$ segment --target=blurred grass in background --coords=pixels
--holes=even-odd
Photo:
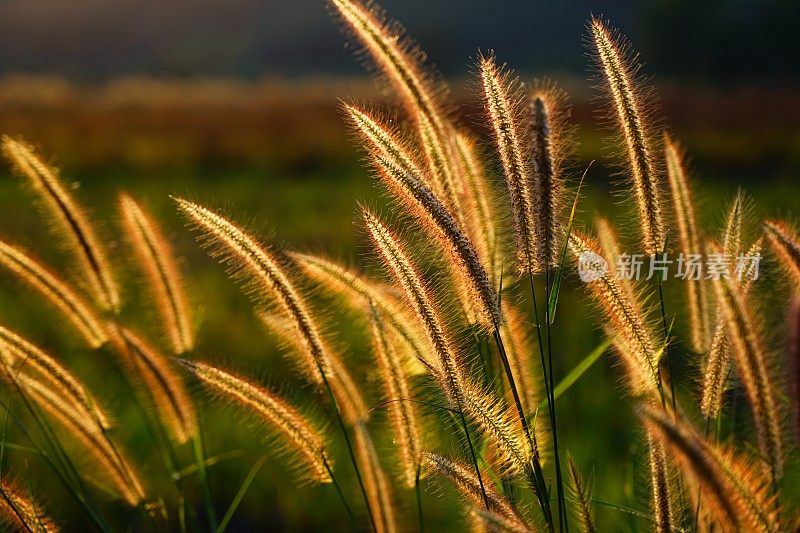
[[[384,201],[355,149],[338,110],[337,97],[391,103],[385,95],[375,94],[369,81],[318,79],[292,83],[275,81],[247,82],[223,80],[161,81],[136,77],[83,87],[55,78],[13,77],[0,80],[0,128],[4,133],[23,136],[59,167],[66,182],[73,182],[81,203],[88,207],[110,245],[121,278],[141,281],[121,232],[116,210],[118,191],[128,191],[160,220],[180,253],[197,323],[199,342],[195,356],[223,363],[248,375],[264,377],[297,401],[300,382],[275,349],[275,343],[255,321],[250,303],[196,244],[177,216],[170,193],[224,208],[236,219],[287,247],[324,253],[351,264],[362,265],[365,248],[361,230],[354,225],[357,200],[379,205]],[[719,226],[724,208],[740,184],[755,198],[759,215],[797,212],[800,201],[800,114],[795,93],[787,89],[689,90],[661,87],[664,123],[688,147],[704,222]],[[642,509],[646,500],[630,488],[644,466],[637,454],[638,439],[610,357],[606,356],[559,402],[560,439],[582,468],[593,473],[597,499]],[[163,470],[160,457],[149,456],[149,435],[128,403],[121,380],[115,379],[109,354],[75,349],[65,328],[52,328],[49,309],[3,274],[0,286],[0,322],[20,331],[68,361],[117,414],[130,448],[145,473]],[[234,530],[256,524],[288,529],[347,526],[331,487],[298,488],[279,461],[269,457],[232,524]],[[562,83],[572,95],[579,143],[573,166],[576,177],[595,159],[589,171],[580,216],[585,225],[598,213],[613,217],[619,210],[601,124],[585,80],[567,79]],[[265,452],[250,427],[226,411],[208,408],[203,415],[209,456],[235,453],[209,470],[213,492],[222,514],[251,465]],[[47,235],[43,218],[30,204],[33,196],[4,166],[0,167],[0,237],[23,245],[50,264],[62,266],[65,258]],[[563,292],[555,334],[557,376],[562,377],[601,341],[583,294],[571,289]],[[331,302],[327,314],[361,383],[372,383],[359,362],[369,361],[368,343]],[[156,338],[161,333],[142,282],[124,284],[130,321]],[[432,530],[445,528],[457,520],[456,509],[441,505],[435,494],[426,496],[425,515]],[[455,93],[464,122],[481,135],[475,96],[467,92]],[[64,495],[37,485],[59,519],[74,513]],[[621,528],[629,519],[617,511],[599,510],[601,528]],[[679,369],[684,387],[691,387],[695,376],[690,361]],[[674,310],[683,292],[677,281],[668,288]],[[412,510],[413,493],[397,492],[401,505]],[[356,503],[355,484],[345,476],[345,483]],[[343,456],[338,458],[343,472],[349,472]],[[377,404],[373,386],[367,398]],[[378,426],[386,420],[377,412]]]

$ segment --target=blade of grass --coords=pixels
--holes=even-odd
[[[553,391],[553,399],[556,400],[565,393],[582,377],[585,372],[589,370],[608,348],[612,343],[612,339],[606,339],[588,354],[560,381]],[[540,402],[540,408],[544,408],[547,402]]]
[[[227,511],[223,517],[217,529],[217,533],[223,533],[233,516],[258,472],[268,457],[264,455],[254,464],[243,481],[236,495],[232,501]]]
[[[573,203],[568,221],[565,242],[561,255],[559,265],[556,269],[548,300],[549,324],[553,323],[555,317],[563,274],[563,270],[567,255],[568,249],[569,237],[571,233],[583,183],[587,173],[594,161],[589,163],[583,174],[579,183]]]

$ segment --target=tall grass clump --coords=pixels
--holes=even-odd
[[[550,81],[525,82],[491,53],[479,53],[474,74],[480,128],[460,118],[467,114],[449,100],[442,78],[401,27],[370,1],[328,0],[327,5],[402,109],[399,113],[347,99],[338,108],[388,202],[356,205],[363,252],[356,260],[277,246],[220,211],[174,195],[174,205],[210,257],[222,264],[252,303],[229,302],[208,276],[185,283],[180,240],[167,241],[171,229],[154,217],[158,207],[124,191],[118,194],[116,242],[105,242],[77,195],[27,142],[4,135],[1,147],[13,170],[31,185],[45,207],[42,220],[55,227],[68,267],[60,270],[41,240],[0,238],[0,265],[44,306],[38,327],[25,332],[13,301],[0,329],[0,406],[5,411],[0,448],[0,519],[9,530],[202,531],[277,528],[388,532],[463,529],[494,532],[645,531],[795,531],[798,523],[798,437],[800,424],[800,239],[789,215],[763,220],[755,203],[740,189],[729,202],[719,228],[706,225],[704,187],[690,179],[687,153],[670,135],[656,136],[654,100],[639,78],[640,65],[623,36],[595,17],[586,28],[633,211],[614,217],[586,208],[582,185],[604,169],[573,176],[573,139],[566,94]],[[666,275],[634,276],[624,258],[679,261],[674,255],[697,256],[706,272],[667,284]],[[576,352],[589,337],[600,343],[581,358]],[[633,244],[622,227],[638,228]],[[588,316],[578,302],[585,297],[593,310]]]

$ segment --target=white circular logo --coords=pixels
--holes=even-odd
[[[607,261],[599,255],[589,250],[584,250],[580,255],[578,259],[578,271],[581,281],[588,283],[596,280],[604,276],[608,271],[609,267]]]

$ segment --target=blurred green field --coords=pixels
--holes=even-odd
[[[322,253],[354,265],[365,266],[365,238],[355,222],[358,202],[381,207],[386,202],[337,116],[334,92],[348,88],[340,85],[328,91],[316,87],[304,106],[272,96],[262,107],[247,108],[227,100],[220,104],[162,104],[148,115],[132,104],[104,108],[24,106],[12,99],[0,100],[0,128],[9,133],[22,133],[59,164],[111,248],[113,265],[120,273],[127,302],[123,317],[153,338],[160,338],[159,325],[118,220],[117,193],[127,191],[147,207],[165,227],[181,258],[199,335],[195,357],[217,362],[272,383],[298,402],[307,388],[275,349],[276,343],[255,320],[251,304],[226,277],[223,269],[203,253],[179,218],[169,195],[182,196],[224,209],[231,217],[288,248]],[[268,457],[231,524],[231,531],[248,530],[256,524],[267,530],[346,530],[348,523],[331,487],[298,487],[282,464],[268,452],[272,445],[253,438],[255,426],[204,400],[201,409],[208,456],[222,458],[209,469],[214,498],[222,514],[251,466],[266,452]],[[676,120],[696,164],[701,217],[710,228],[719,228],[726,205],[741,184],[757,205],[755,216],[784,215],[800,207],[798,180],[800,140],[788,121],[770,125],[761,137],[731,117],[732,131],[715,129],[688,115]],[[643,472],[642,445],[610,354],[606,355],[558,402],[559,440],[585,472],[593,474],[596,499],[648,512],[646,497],[632,488]],[[130,400],[130,390],[115,372],[111,353],[79,349],[68,328],[52,324],[53,311],[4,273],[0,278],[0,323],[20,331],[66,360],[116,414],[117,432],[145,473],[155,475],[166,494],[173,495],[162,457],[153,455],[152,438]],[[66,268],[66,259],[40,210],[32,205],[33,194],[2,165],[0,169],[0,238],[22,245],[52,265]],[[613,172],[602,146],[602,130],[582,102],[575,111],[582,124],[574,173],[576,178],[593,158],[579,212],[580,225],[587,227],[596,213],[618,218],[624,211],[609,177]],[[563,291],[554,332],[556,376],[563,377],[603,340],[593,312],[572,278]],[[368,373],[368,341],[334,302],[323,298],[330,329],[347,349],[343,352],[358,382],[366,383],[371,403],[378,403],[374,376]],[[34,489],[58,518],[74,524],[84,520],[38,458],[22,450],[8,449],[2,466],[28,464]],[[432,531],[460,528],[461,518],[457,506],[441,505],[439,495],[451,489],[434,482],[424,501],[426,523]],[[676,371],[684,395],[693,393],[697,375],[689,355],[678,345]],[[600,530],[642,528],[633,518],[616,510],[599,507]],[[407,517],[413,517],[414,492],[398,490],[396,496]],[[668,283],[668,313],[680,306],[681,286]],[[24,436],[10,424],[7,441],[24,445]],[[350,501],[357,502],[356,484],[343,473]],[[186,483],[199,506],[199,490],[190,473]],[[28,471],[15,466],[9,475],[27,481]],[[190,449],[184,449],[179,458],[183,466],[190,465]],[[379,410],[373,422],[380,429],[387,421]],[[344,454],[335,457],[343,472],[349,472]],[[686,325],[676,321],[675,330],[681,335]],[[392,444],[384,439],[379,448],[388,450]],[[13,394],[2,391],[6,403]]]

